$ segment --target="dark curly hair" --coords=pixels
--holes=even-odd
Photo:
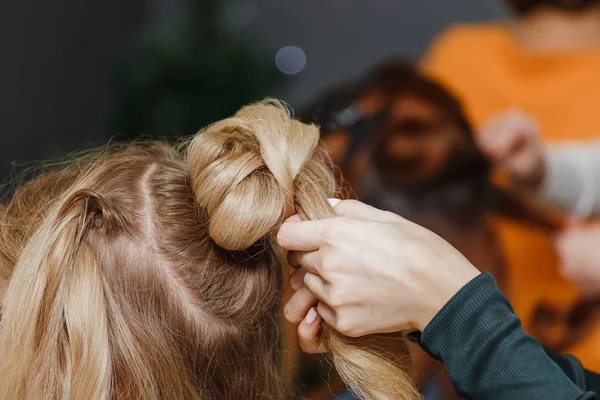
[[[554,8],[570,12],[575,12],[584,10],[592,6],[600,4],[600,0],[504,0],[508,7],[518,14],[526,14],[542,7]]]

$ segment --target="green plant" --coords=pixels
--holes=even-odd
[[[242,32],[236,32],[228,25],[225,12],[231,1],[188,0],[182,17],[172,21],[160,29],[145,34],[140,44],[126,64],[119,71],[116,82],[116,107],[113,114],[113,131],[130,137],[140,135],[182,135],[194,133],[201,127],[232,114],[242,105],[269,95],[277,82],[279,75],[272,61],[266,58],[258,46],[242,36]]]

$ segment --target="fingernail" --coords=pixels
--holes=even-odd
[[[311,324],[316,320],[318,314],[314,307],[312,308],[311,308],[307,314],[305,319],[306,323],[310,325]]]
[[[328,201],[331,206],[331,207],[335,207],[341,200],[336,198],[329,198]]]

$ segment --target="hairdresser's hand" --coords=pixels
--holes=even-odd
[[[291,277],[291,286],[297,291],[285,307],[285,316],[291,322],[297,324],[304,349],[311,352],[320,350],[317,335],[320,318],[339,332],[353,337],[376,333],[393,332],[412,328],[423,329],[455,293],[479,273],[460,253],[437,235],[394,214],[376,209],[356,201],[342,201],[334,208],[339,217],[315,221],[301,221],[295,216],[283,225],[278,234],[279,245],[290,251],[288,258],[290,265],[301,268]],[[318,315],[309,310],[317,304]]]
[[[584,294],[592,296],[600,294],[600,249],[598,245],[600,242],[600,224],[586,225],[575,225],[569,228],[558,236],[556,240],[556,245],[559,256],[561,260],[561,272],[565,277],[573,282],[581,289]]]
[[[526,189],[535,189],[543,180],[545,167],[543,149],[539,136],[539,129],[536,123],[528,116],[517,110],[511,110],[492,118],[484,127],[478,137],[479,146],[483,153],[493,162],[505,168],[509,173],[513,182],[517,185]]]

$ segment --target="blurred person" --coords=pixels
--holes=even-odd
[[[515,15],[515,20],[472,24],[463,24],[451,27],[434,41],[422,64],[429,74],[452,90],[464,104],[469,118],[478,130],[493,115],[512,107],[518,107],[534,117],[538,123],[543,140],[551,142],[592,139],[600,134],[600,125],[596,108],[600,101],[600,79],[597,72],[600,68],[600,4],[594,0],[512,0],[505,3]],[[494,222],[507,260],[511,301],[527,330],[534,331],[540,315],[537,311],[542,307],[568,310],[581,301],[581,292],[561,276],[558,256],[554,250],[552,238],[545,232],[499,219]],[[596,318],[586,333],[569,346],[568,350],[578,356],[587,367],[600,371],[600,351],[597,344],[600,339],[600,318]],[[547,338],[546,344],[561,342],[567,331],[563,323],[556,330],[541,329],[553,338]]]
[[[564,209],[575,216],[583,219],[600,213],[600,141],[571,141],[558,144],[545,145],[542,141],[540,127],[533,118],[518,110],[509,110],[491,118],[482,128],[477,139],[480,148],[492,162],[500,166],[508,172],[511,183],[516,187],[534,194],[542,201]]]
[[[390,60],[379,65],[359,80],[334,86],[321,95],[304,113],[306,121],[320,125],[323,145],[331,156],[332,163],[339,168],[338,179],[353,196],[397,213],[427,226],[454,243],[471,259],[493,271],[496,276],[502,277],[502,257],[483,216],[487,168],[484,157],[477,157],[477,150],[458,106],[444,90],[429,82],[419,75],[414,65],[400,60]],[[446,374],[442,373],[443,366],[414,346],[412,352],[421,389],[429,398],[446,400],[458,398]],[[472,167],[472,173],[463,174],[463,165]],[[454,170],[459,171],[456,177],[451,176]],[[342,394],[353,399],[351,393]]]
[[[556,224],[548,223],[548,216],[534,206],[529,206],[523,197],[515,197],[490,182],[489,175],[492,165],[478,147],[471,124],[465,117],[461,103],[449,92],[421,72],[414,64],[395,58],[384,61],[353,83],[343,83],[327,90],[313,102],[303,114],[303,119],[321,126],[321,140],[331,159],[339,178],[353,196],[379,204],[423,225],[431,226],[443,220],[454,228],[481,220],[474,215],[485,209],[508,214],[523,222],[550,229]]]
[[[583,225],[577,224],[559,235],[556,239],[556,245],[561,261],[561,270],[564,276],[576,284],[585,296],[596,297],[600,294],[600,225],[596,223],[589,225]]]
[[[469,118],[478,129],[492,115],[511,107],[518,107],[534,117],[540,125],[544,140],[587,139],[597,137],[599,124],[596,115],[596,106],[600,101],[600,79],[597,74],[600,64],[600,2],[596,0],[505,0],[504,4],[516,15],[513,20],[454,25],[443,32],[433,42],[423,61],[426,70],[455,92],[464,105]]]
[[[435,232],[458,248],[472,262],[493,273],[503,287],[506,274],[503,255],[489,221],[491,215],[498,214],[541,229],[554,229],[545,214],[526,202],[492,184],[490,177],[491,165],[477,146],[470,123],[466,120],[460,103],[445,89],[422,74],[415,65],[398,59],[392,59],[379,64],[356,82],[340,84],[329,89],[305,112],[305,119],[321,126],[322,141],[340,172],[337,176],[348,183],[347,187],[355,197],[384,209],[394,212]],[[445,375],[440,374],[441,365],[415,349],[415,358],[419,380],[426,392],[434,390],[439,397],[434,398],[450,399],[457,395]]]
[[[574,219],[583,219],[600,213],[600,141],[585,142],[581,141],[550,145],[546,145],[541,141],[539,127],[532,118],[518,110],[510,110],[492,118],[484,127],[478,137],[478,142],[481,148],[491,160],[506,170],[513,185],[520,189],[533,193],[542,201],[564,209],[573,214]],[[576,284],[588,296],[600,294],[600,225],[575,222],[557,236],[556,243],[563,275]]]
[[[327,218],[335,215],[327,199],[336,192],[335,183],[318,150],[319,129],[293,120],[285,107],[274,100],[242,108],[232,117],[212,124],[179,147],[157,141],[127,143],[70,159],[62,168],[49,171],[16,188],[11,199],[0,207],[0,281],[1,285],[0,360],[0,399],[223,399],[289,399],[293,396],[283,369],[281,306],[285,261],[274,237],[285,218],[297,213],[308,218]],[[378,335],[356,340],[331,330],[325,336],[336,366],[350,387],[366,400],[419,399],[410,379],[410,360],[403,334]]]

